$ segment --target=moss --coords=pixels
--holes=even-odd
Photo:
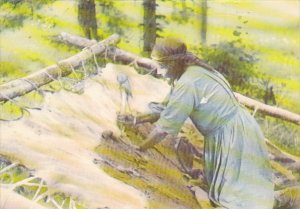
[[[1,68],[0,69],[0,73],[1,77],[10,77],[10,78],[21,77],[25,75],[27,75],[21,70],[20,66],[15,63],[3,61],[1,61],[0,64]],[[0,79],[1,82],[3,78]]]
[[[21,108],[15,104],[9,101],[5,102],[0,103],[1,110],[0,113],[0,119],[3,120],[16,120],[22,117],[23,115],[23,109]]]
[[[42,106],[44,102],[44,97],[43,93],[36,91],[31,91],[31,92],[24,95],[15,99],[16,103],[22,107],[34,109],[38,109],[42,108]]]

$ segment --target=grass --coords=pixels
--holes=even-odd
[[[258,114],[257,119],[259,121],[265,136],[267,138],[283,150],[291,154],[298,156],[300,156],[300,129],[297,125],[282,121],[281,120],[270,117],[268,117],[259,115]]]

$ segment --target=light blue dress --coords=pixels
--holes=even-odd
[[[176,83],[170,95],[169,101],[166,108],[162,112],[160,118],[155,124],[166,132],[173,135],[177,135],[186,119],[190,117],[197,128],[205,137],[204,155],[205,171],[205,177],[209,186],[208,194],[211,201],[216,207],[232,209],[272,209],[274,198],[271,167],[269,163],[264,137],[259,126],[255,120],[237,101],[228,83],[220,73],[209,71],[197,66],[190,66],[184,73]]]

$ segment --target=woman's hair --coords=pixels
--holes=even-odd
[[[151,55],[151,58],[156,61],[160,63],[163,63],[174,62],[182,64],[186,66],[195,65],[200,66],[208,70],[214,71],[213,70],[215,69],[209,65],[204,61],[199,58],[195,55],[187,51],[187,47],[186,47],[185,43],[178,39],[174,38],[164,38],[159,40],[158,40],[153,48]]]

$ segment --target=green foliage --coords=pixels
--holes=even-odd
[[[23,117],[24,111],[21,107],[10,101],[6,101],[8,102],[4,102],[0,103],[0,122],[1,120],[8,121],[17,120]]]
[[[44,101],[44,95],[42,91],[33,91],[31,92],[26,94],[20,97],[18,97],[13,100],[2,102],[0,104],[1,111],[0,112],[0,120],[8,121],[17,120],[23,117],[26,113],[27,116],[30,113],[26,110],[29,109],[41,109],[43,105]]]
[[[249,50],[243,42],[241,38],[237,39],[238,40],[220,42],[219,44],[214,44],[209,46],[205,46],[200,50],[202,56],[204,60],[212,66],[218,71],[223,74],[232,86],[233,90],[243,94],[259,100],[263,102],[268,103],[270,99],[269,97],[270,88],[278,89],[278,87],[282,88],[283,84],[277,85],[270,76],[268,76],[258,69],[257,64],[258,60],[257,56],[255,52]],[[272,105],[276,105],[276,101],[274,100]]]
[[[247,51],[245,45],[243,44],[241,38],[237,40],[227,42],[226,41],[203,48],[203,52],[202,55],[205,60],[217,70],[224,75],[225,75],[228,80],[232,86],[242,86],[249,82],[250,79],[257,77],[257,73],[255,70],[255,64],[257,60],[256,56],[254,54]]]
[[[12,28],[18,28],[23,26],[23,22],[29,15],[30,17],[31,12],[30,8],[28,4],[21,4],[20,1],[11,1],[13,2],[7,1],[3,1],[0,3],[0,7],[2,11],[0,15],[0,31],[3,31],[3,29]]]
[[[0,84],[3,83],[4,83],[8,80],[12,78],[15,78],[24,76],[25,74],[21,69],[19,66],[12,62],[1,61],[0,64]]]
[[[299,126],[275,118],[263,116],[259,115],[257,119],[259,121],[262,128],[264,132],[265,137],[273,142],[279,147],[288,152],[295,155],[300,156],[300,130]]]
[[[31,92],[26,94],[22,96],[15,99],[15,100],[17,103],[17,105],[23,108],[36,109],[41,109],[43,105],[44,101],[44,95],[42,91],[33,91]]]
[[[115,2],[112,0],[101,0],[99,4],[101,9],[102,10],[96,14],[100,16],[99,18],[101,21],[101,27],[100,36],[105,37],[114,33],[116,33],[120,35],[124,35],[124,28],[126,28],[126,26],[129,26],[126,20],[124,13],[115,6]]]
[[[171,20],[176,22],[180,24],[185,24],[189,21],[190,21],[192,17],[194,12],[195,12],[193,8],[192,7],[188,7],[185,0],[181,0],[183,1],[173,1],[172,3],[172,7]]]
[[[28,1],[24,0],[11,0],[13,1],[5,0],[0,0],[0,8],[2,12],[0,14],[0,32],[4,30],[5,29],[14,29],[22,27],[25,20],[26,19],[34,16],[34,10],[39,9],[42,5],[54,2],[56,0],[32,0]]]

